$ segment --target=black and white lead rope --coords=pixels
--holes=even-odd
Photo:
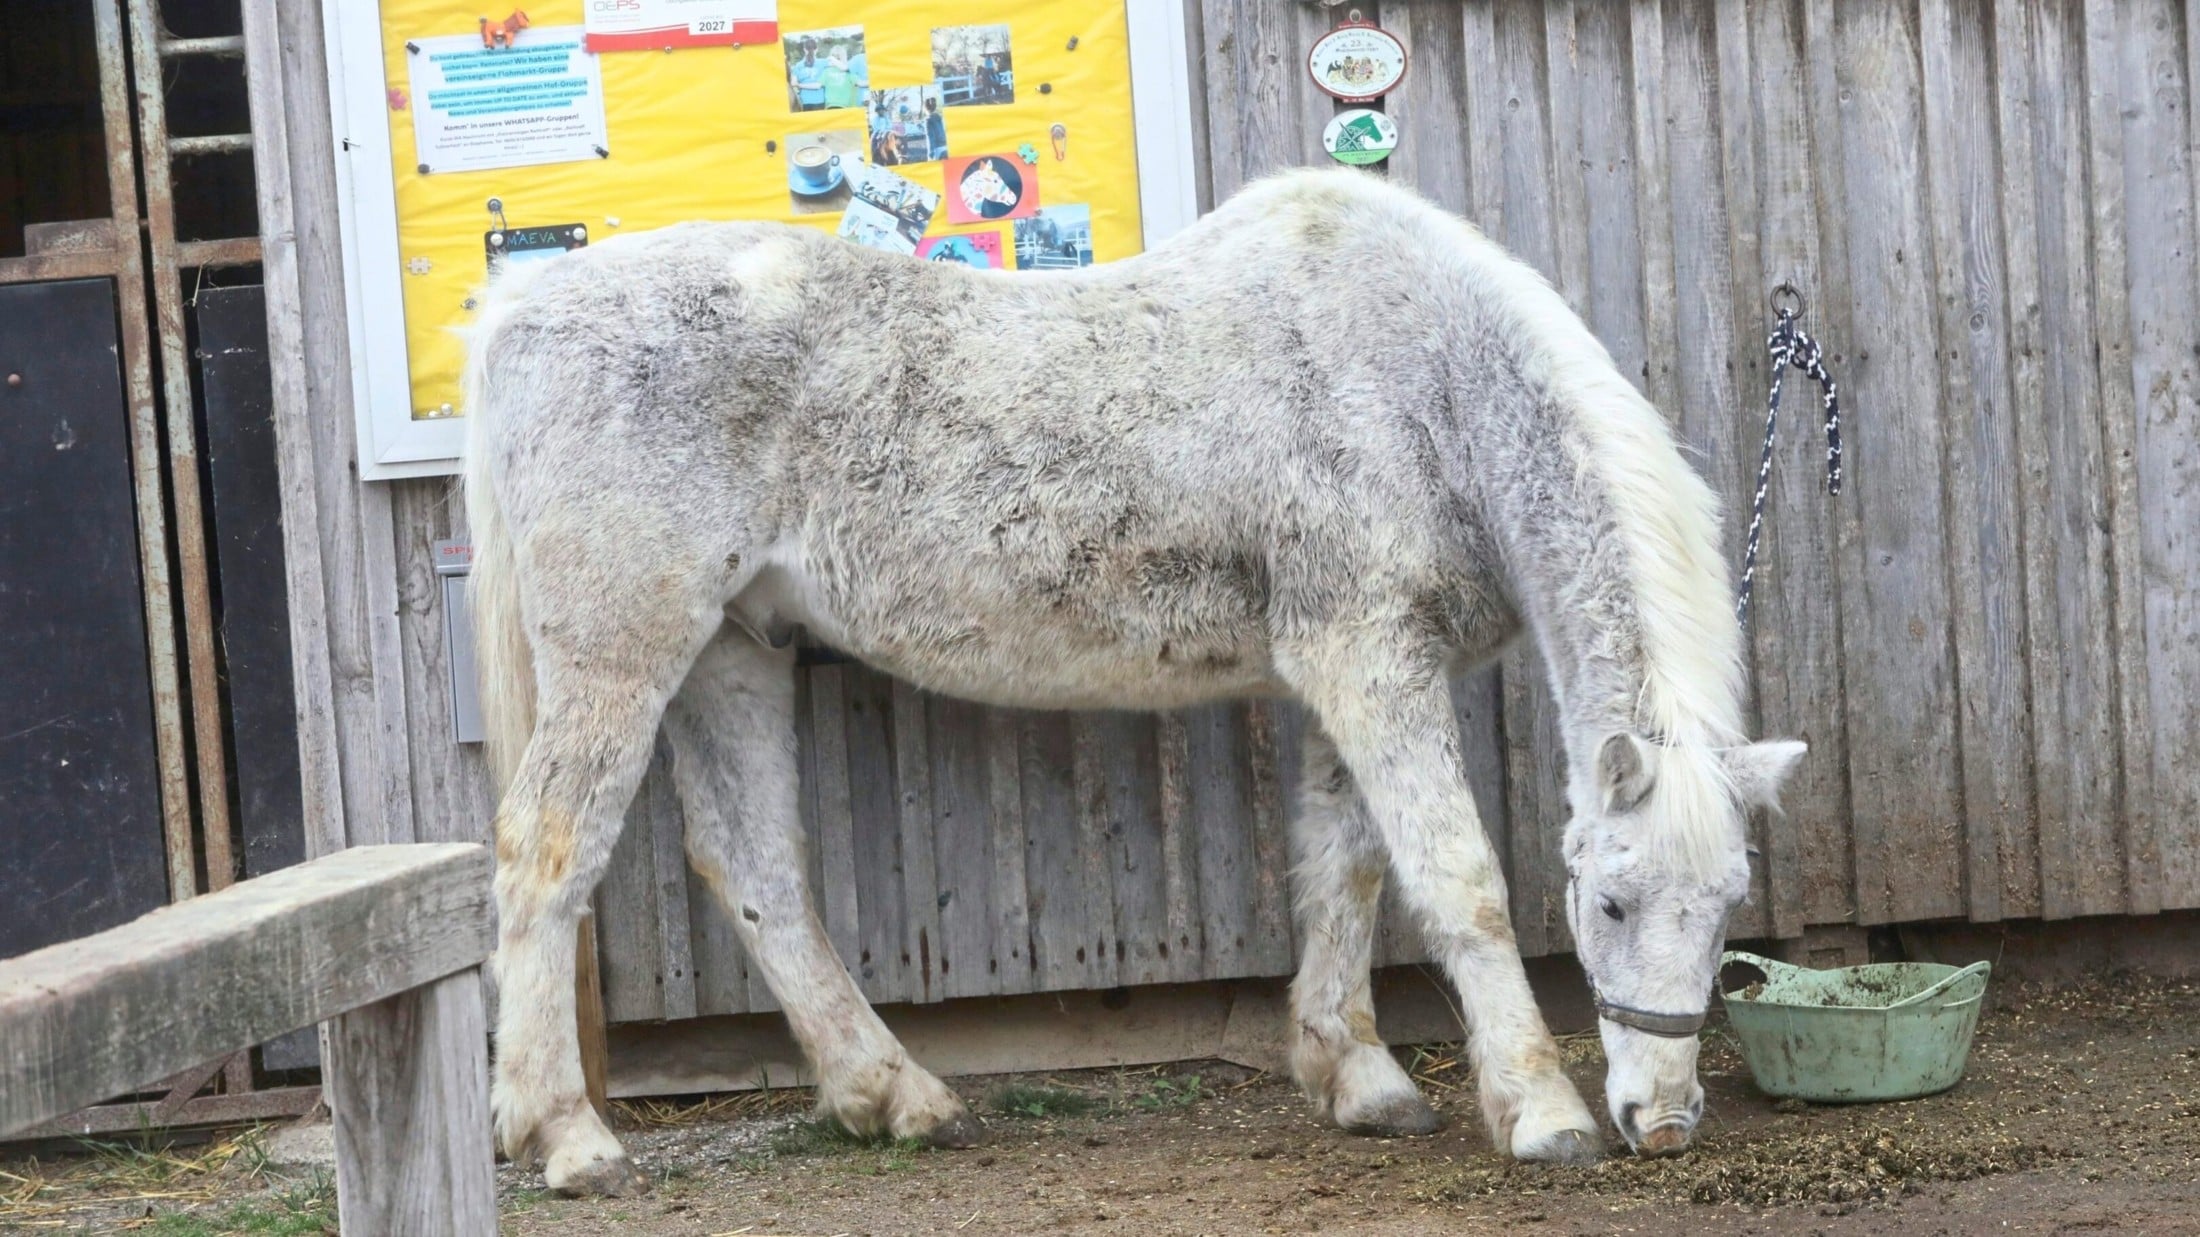
[[[1766,343],[1771,366],[1770,387],[1761,454],[1736,609],[1737,622],[1746,630],[1774,453],[1781,396],[1785,375],[1790,368],[1800,369],[1817,383],[1822,393],[1823,421],[1827,442],[1827,488],[1830,495],[1839,495],[1842,481],[1842,449],[1837,385],[1824,366],[1821,346],[1797,326],[1803,303],[1794,289],[1785,285],[1775,291],[1773,299],[1777,322]],[[1783,295],[1791,301],[1783,305]]]

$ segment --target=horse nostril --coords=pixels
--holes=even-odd
[[[1619,1118],[1620,1131],[1628,1137],[1630,1141],[1634,1141],[1638,1133],[1637,1115],[1642,1107],[1639,1103],[1630,1102],[1623,1105]]]

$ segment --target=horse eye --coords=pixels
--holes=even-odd
[[[1624,910],[1614,901],[1608,897],[1600,897],[1599,902],[1600,908],[1607,917],[1615,921],[1622,921],[1625,917]]]

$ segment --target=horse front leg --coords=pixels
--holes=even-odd
[[[765,978],[817,1075],[819,1112],[857,1135],[920,1139],[939,1147],[970,1147],[982,1140],[983,1129],[952,1091],[915,1062],[867,1003],[824,931],[809,887],[797,798],[799,775],[795,748],[793,650],[772,650],[743,633],[728,630],[705,649],[665,718],[674,757],[674,776],[686,816],[689,861],[721,899],[748,954]]]
[[[1304,952],[1291,991],[1295,1035],[1291,1056],[1293,1074],[1321,1114],[1348,1132],[1386,1137],[1427,1134],[1443,1129],[1444,1122],[1378,1036],[1370,989],[1371,960],[1386,859],[1382,839],[1333,743],[1318,725],[1309,727],[1304,743],[1300,815],[1295,823],[1295,905]]]
[[[1409,629],[1295,648],[1278,665],[1314,710],[1359,785],[1390,856],[1399,887],[1462,999],[1485,1120],[1495,1143],[1519,1159],[1574,1163],[1593,1161],[1602,1151],[1600,1128],[1563,1071],[1557,1046],[1540,1016],[1511,930],[1503,876],[1463,774],[1458,731],[1438,653],[1418,648]]]

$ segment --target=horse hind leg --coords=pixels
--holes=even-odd
[[[940,1147],[970,1147],[981,1140],[982,1128],[952,1091],[912,1060],[863,997],[823,929],[809,888],[797,799],[799,776],[795,750],[793,651],[770,649],[745,633],[727,629],[703,652],[665,717],[674,756],[674,775],[686,817],[689,860],[722,901],[742,943],[781,1006],[817,1077],[819,1111],[856,1135],[916,1138]]]
[[[1294,826],[1296,907],[1304,949],[1291,992],[1295,1035],[1291,1056],[1293,1074],[1321,1114],[1346,1131],[1385,1137],[1428,1134],[1443,1129],[1444,1122],[1377,1035],[1369,983],[1373,945],[1386,860],[1382,840],[1351,777],[1326,734],[1313,725],[1305,736],[1300,815]]]
[[[678,577],[638,579],[633,572],[584,570],[603,556],[570,548],[555,557],[569,569],[533,583],[531,636],[539,693],[534,728],[495,818],[499,944],[495,960],[499,997],[492,1105],[499,1144],[516,1163],[541,1159],[549,1188],[561,1193],[618,1195],[646,1188],[622,1148],[586,1098],[577,1035],[574,940],[579,920],[606,865],[651,752],[664,706],[719,618],[718,598]]]

